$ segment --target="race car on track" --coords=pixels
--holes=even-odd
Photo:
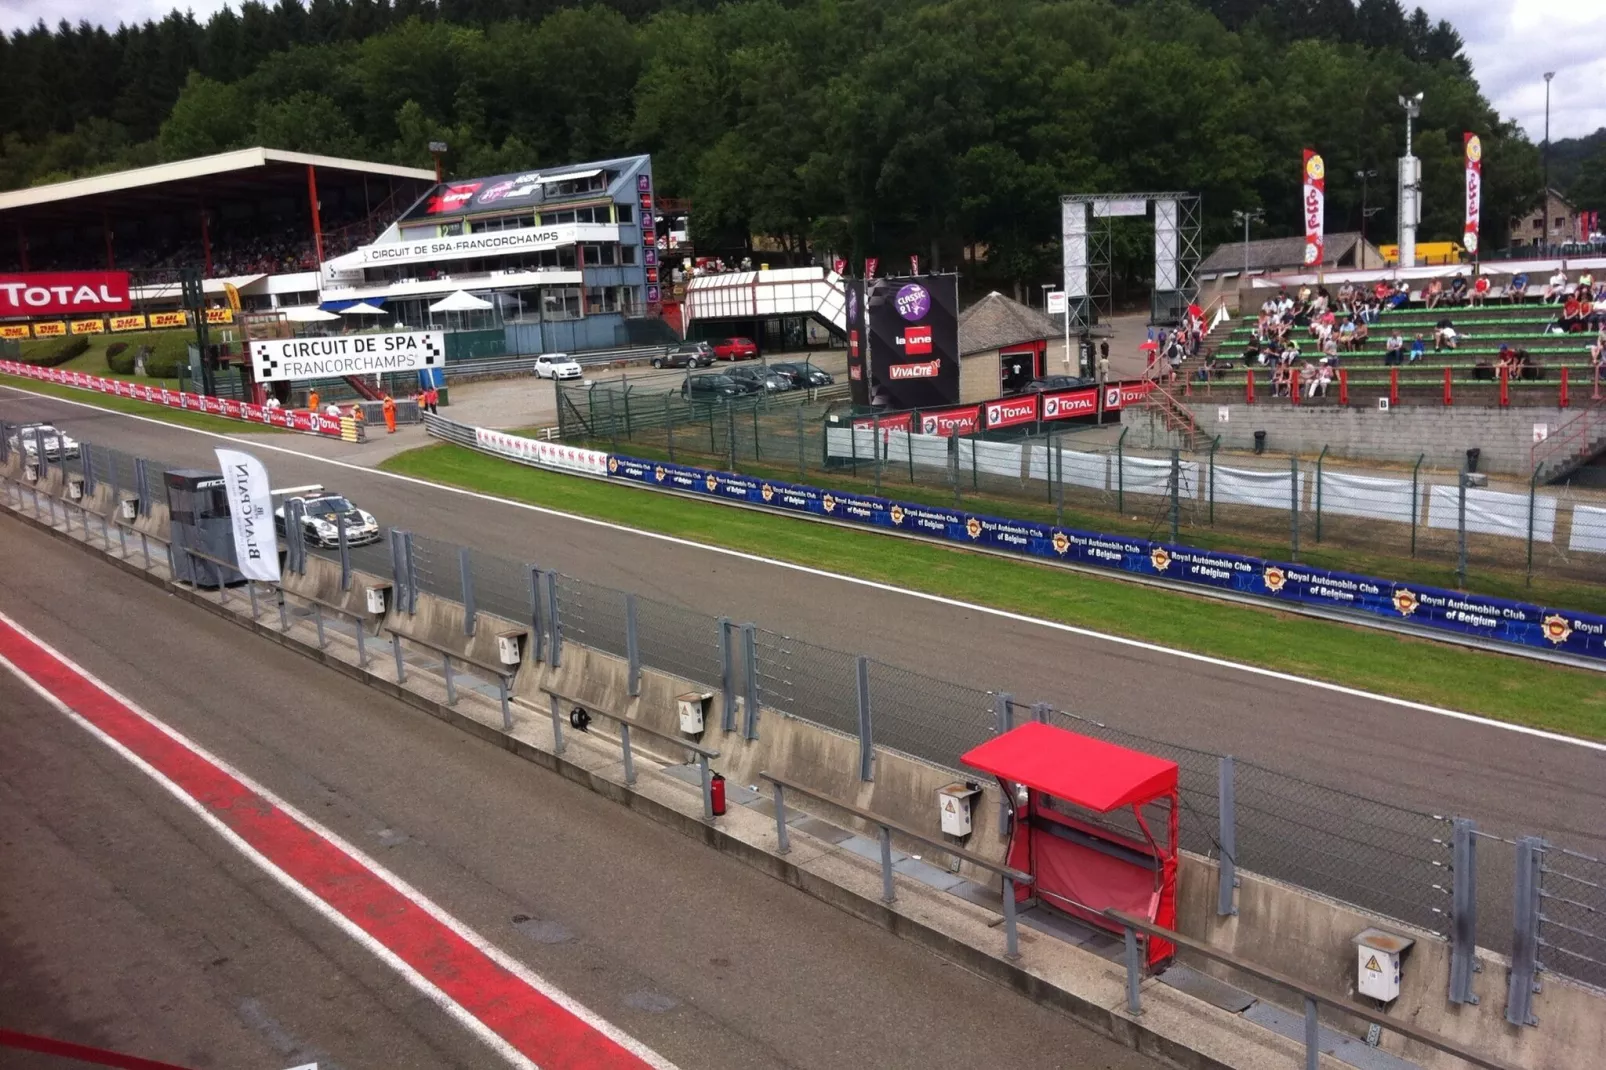
[[[49,422],[22,424],[10,437],[10,446],[14,449],[22,449],[29,457],[33,457],[38,449],[42,449],[47,461],[77,458],[80,452],[79,443]]]
[[[353,546],[376,542],[381,538],[380,528],[372,514],[358,508],[342,495],[327,492],[322,488],[314,488],[312,492],[302,492],[299,496],[287,496],[274,508],[275,528],[280,537],[287,534],[287,518],[294,502],[301,502],[304,512],[302,522],[304,535],[309,544],[320,547],[335,547],[339,545],[339,522],[344,518],[347,544]]]

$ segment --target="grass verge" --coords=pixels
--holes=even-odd
[[[252,433],[290,433],[281,428],[252,424],[187,410],[175,409],[152,403],[23,377],[0,375],[0,384],[91,405],[112,411],[142,416],[200,430],[227,434]]]
[[[1551,665],[1167,591],[1046,566],[677,497],[650,490],[592,481],[519,466],[448,443],[403,452],[381,464],[387,470],[601,519],[985,605],[1540,728],[1595,739],[1606,739],[1606,675]]]

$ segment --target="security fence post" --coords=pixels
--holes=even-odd
[[[1178,541],[1180,513],[1180,478],[1181,474],[1180,459],[1180,449],[1172,448],[1171,455],[1169,519],[1170,525],[1170,537],[1173,544]]]
[[[1235,905],[1235,890],[1237,885],[1236,864],[1235,764],[1232,755],[1223,755],[1218,760],[1218,787],[1219,851],[1217,916],[1237,915],[1238,911]]]
[[[878,413],[873,419],[873,437],[872,446],[874,458],[874,492],[877,497],[881,496],[881,480],[883,457],[880,416]]]
[[[418,595],[418,581],[413,538],[413,532],[403,532],[404,559],[407,573],[407,586],[408,604],[407,609],[410,616],[416,614]]]
[[[1456,577],[1458,586],[1465,587],[1468,567],[1468,546],[1466,520],[1466,511],[1469,468],[1464,463],[1458,475],[1457,556]]]
[[[342,591],[350,590],[352,573],[349,540],[346,523],[346,519],[344,513],[336,513],[338,547],[341,573],[340,578],[340,586]]]
[[[49,460],[44,444],[41,430],[36,426],[32,431],[32,435],[35,448],[35,457],[40,483],[44,482],[48,474],[49,468]]]
[[[751,740],[758,738],[758,726],[760,694],[756,630],[756,624],[746,623],[742,627],[745,697],[744,723],[743,730],[744,738]]]
[[[1212,527],[1215,522],[1215,456],[1221,440],[1221,435],[1216,435],[1212,442],[1208,457],[1208,522]]]
[[[462,601],[464,609],[463,627],[465,636],[471,637],[475,634],[476,626],[477,607],[472,569],[471,550],[464,546],[459,548]]]
[[[1425,454],[1419,454],[1419,458],[1413,467],[1411,504],[1412,508],[1411,523],[1411,556],[1416,557],[1419,518],[1420,513],[1419,492],[1419,470],[1425,459]]]
[[[1526,540],[1526,584],[1531,587],[1533,566],[1534,532],[1537,486],[1544,461],[1535,467],[1531,475],[1528,502],[1528,508]]]
[[[80,454],[84,493],[86,497],[92,495],[96,487],[92,448],[88,443],[80,443]],[[87,522],[86,524],[86,540],[87,538]]]
[[[1124,427],[1116,444],[1117,471],[1117,512],[1124,512],[1124,440],[1131,426]]]
[[[1329,446],[1325,444],[1317,459],[1316,466],[1314,495],[1315,517],[1315,540],[1319,545],[1322,540],[1322,529],[1323,519],[1322,512],[1323,492],[1322,483],[1324,462]]]
[[[388,531],[389,538],[393,584],[392,585],[392,608],[399,611],[405,607],[405,575],[404,556],[402,548],[401,532],[393,528]],[[288,541],[288,529],[287,525],[287,543]]]
[[[667,449],[670,462],[675,463],[674,414],[670,396],[667,392],[664,396],[665,426]]]
[[[1055,494],[1056,526],[1063,526],[1064,488],[1063,461],[1063,433],[1057,433],[1053,436],[1055,455]]]
[[[722,731],[727,732],[735,731],[737,727],[732,634],[732,623],[728,617],[719,617],[718,621],[719,635],[720,678],[722,706]]]
[[[549,662],[552,668],[561,668],[562,638],[562,628],[558,588],[558,573],[549,570],[546,574],[547,582],[547,601],[550,636],[550,655]]]
[[[1052,712],[1052,707],[1049,703],[1043,702],[1037,702],[1032,705],[1032,709],[1033,719],[1039,723],[1046,724],[1050,723],[1050,716]]]
[[[797,457],[799,476],[800,480],[806,478],[805,427],[802,405],[800,403],[795,410],[796,414]]]
[[[634,592],[625,593],[625,621],[628,674],[627,679],[627,694],[631,697],[639,696],[641,692],[641,682],[642,666],[639,645],[639,637],[637,607],[637,597]]]
[[[149,497],[147,468],[145,458],[135,458],[135,468],[136,494],[138,501],[137,514],[142,517],[149,515]],[[38,449],[37,429],[35,433],[36,450]],[[44,470],[41,463],[39,471],[42,475]]]
[[[544,659],[545,647],[543,629],[541,569],[535,566],[528,566],[530,604],[531,608],[530,620],[532,629],[533,651],[532,660],[538,664]]]
[[[737,470],[737,441],[733,410],[730,399],[726,398],[724,403],[727,435],[728,457],[728,470],[734,474]]]
[[[995,720],[996,735],[1003,735],[1013,728],[1013,694],[1006,692],[999,692],[994,694]],[[1001,790],[999,798],[999,833],[1006,836],[1009,832],[1010,816],[1012,809],[1009,800]]]
[[[861,780],[871,782],[874,778],[874,757],[869,667],[869,658],[860,654],[856,660],[857,705],[858,718]]]
[[[1533,995],[1540,990],[1538,975],[1540,967],[1538,957],[1541,902],[1539,884],[1544,844],[1541,838],[1529,836],[1520,838],[1516,843],[1513,900],[1513,939],[1505,1018],[1509,1024],[1517,1026],[1538,1026],[1538,1020],[1532,1011]]]
[[[1297,562],[1299,550],[1300,498],[1299,475],[1299,461],[1297,453],[1290,453],[1291,475],[1290,506],[1290,536],[1291,560]]]
[[[1472,978],[1479,968],[1476,958],[1477,920],[1476,909],[1476,823],[1467,819],[1455,818],[1452,822],[1452,896],[1450,937],[1451,961],[1448,999],[1451,1003],[1475,1005],[1480,1001],[1473,991]]]
[[[287,548],[287,557],[286,564],[290,572],[305,574],[305,548],[304,504],[298,499],[294,499],[286,507],[285,529]]]

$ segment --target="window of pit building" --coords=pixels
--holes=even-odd
[[[542,317],[547,320],[568,320],[581,318],[580,287],[558,287],[550,286],[542,288]]]

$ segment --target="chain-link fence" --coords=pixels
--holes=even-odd
[[[585,645],[628,660],[633,648],[640,665],[675,674],[711,689],[745,697],[751,681],[763,709],[736,726],[763,734],[765,717],[780,715],[806,720],[850,738],[867,726],[874,744],[957,772],[961,755],[1005,726],[1036,719],[1178,762],[1180,773],[1180,828],[1183,849],[1221,860],[1230,825],[1231,864],[1439,933],[1448,932],[1451,838],[1449,819],[1343,791],[1258,765],[1130,733],[1085,716],[964,686],[812,643],[752,624],[723,622],[682,606],[647,600],[556,572],[544,572],[547,596],[535,607],[533,566],[415,534],[396,533],[401,544],[393,556],[391,542],[351,549],[354,567],[394,576],[399,593],[413,587],[456,602],[468,583],[477,610],[552,628],[552,606],[564,642]],[[1545,968],[1606,988],[1606,861],[1544,842],[1531,928],[1546,955]],[[1457,875],[1475,885],[1483,943],[1500,950],[1523,925],[1509,879],[1520,842],[1480,832],[1476,873]],[[80,454],[95,477],[132,496],[142,466],[155,501],[166,495],[159,482],[166,466],[86,443]],[[1100,819],[1125,835],[1142,837],[1129,815],[1113,814]],[[0,424],[0,439],[15,430]]]

